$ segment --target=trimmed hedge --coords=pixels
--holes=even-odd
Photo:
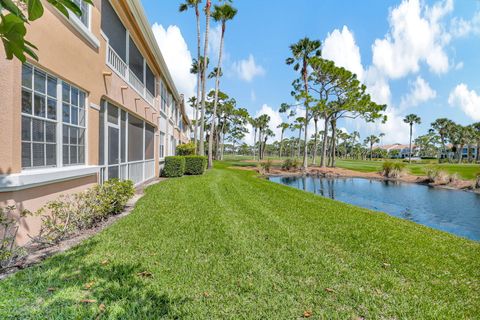
[[[176,155],[181,156],[186,156],[195,155],[195,147],[194,143],[190,142],[191,143],[181,144],[176,147]]]
[[[207,165],[207,157],[203,156],[185,156],[185,174],[190,175],[201,175],[205,172]]]
[[[170,156],[165,158],[165,164],[164,168],[162,172],[162,176],[167,177],[180,177],[184,175],[185,171],[185,157],[179,156]]]

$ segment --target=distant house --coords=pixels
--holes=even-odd
[[[396,143],[397,144],[393,144],[378,146],[373,149],[377,149],[384,150],[390,155],[397,154],[393,157],[401,159],[408,158],[410,153],[410,146],[408,145]],[[416,145],[412,145],[412,157],[417,157],[419,153],[419,149]]]
[[[478,152],[477,145],[465,145],[461,151],[461,155],[462,159],[476,158],[477,152]],[[453,145],[452,144],[448,144],[446,149],[448,149],[445,151],[441,150],[440,154],[440,158],[443,159],[453,159],[457,157],[457,151]]]

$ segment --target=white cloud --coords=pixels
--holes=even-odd
[[[214,60],[217,60],[219,52],[221,36],[221,27],[222,26],[218,25],[214,27],[210,27],[209,34],[209,41],[208,54],[210,58],[210,65],[212,62],[212,57],[213,57],[217,58]],[[202,45],[203,47],[203,42]]]
[[[474,14],[471,20],[466,20],[462,18],[454,17],[451,21],[450,29],[450,33],[455,37],[466,37],[472,34],[475,35],[480,35],[480,10]]]
[[[242,60],[233,63],[232,67],[236,75],[241,79],[247,82],[251,82],[255,77],[265,75],[265,69],[261,66],[256,64],[254,57],[251,53],[247,59]]]
[[[324,41],[322,49],[322,54],[323,58],[334,61],[336,65],[344,68],[356,74],[359,80],[363,81],[364,72],[361,60],[360,50],[355,41],[353,33],[349,30],[347,26],[343,26],[342,30],[335,29],[332,33],[329,33]]]
[[[455,65],[455,70],[459,70],[463,69],[464,65],[464,64],[462,61],[460,62]]]
[[[453,10],[453,0],[448,0],[437,3],[431,8],[420,3],[420,0],[404,0],[400,5],[392,10],[389,17],[390,30],[383,39],[376,39],[372,46],[373,56],[373,64],[382,72],[390,78],[394,79],[401,78],[409,74],[418,72],[420,67],[420,63],[423,62],[427,64],[433,72],[439,74],[447,72],[449,67],[449,60],[444,48],[450,38],[441,23],[442,18]]]
[[[197,82],[197,77],[189,72],[190,70],[192,62],[192,56],[178,26],[172,25],[166,29],[161,25],[157,23],[153,23],[152,29],[163,56],[168,67],[171,75],[179,92],[180,93],[185,95],[185,100],[188,101],[188,99],[196,94],[195,90]]]
[[[454,107],[458,107],[469,117],[475,121],[480,121],[480,96],[473,90],[469,90],[467,84],[461,83],[454,88],[451,92],[448,99],[449,104]]]
[[[435,98],[437,94],[435,90],[431,88],[428,82],[424,80],[421,76],[417,76],[416,80],[412,83],[410,83],[410,92],[406,95],[401,98],[400,108],[403,109],[416,106],[427,101]]]

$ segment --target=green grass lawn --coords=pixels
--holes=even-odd
[[[313,312],[312,319],[353,319],[360,316],[369,319],[474,319],[480,314],[480,244],[383,214],[341,203],[255,177],[254,172],[226,169],[230,164],[217,163],[215,169],[200,177],[186,177],[167,180],[149,188],[132,213],[101,233],[66,253],[54,256],[38,266],[24,270],[0,283],[0,319],[298,319],[308,310]]]

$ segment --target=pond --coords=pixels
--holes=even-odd
[[[329,178],[309,176],[305,177],[269,177],[270,181],[293,187],[326,197],[369,209],[385,212],[393,216],[405,219],[437,229],[452,233],[462,237],[480,241],[480,195],[464,191],[435,188],[412,183],[406,183],[358,178]]]

